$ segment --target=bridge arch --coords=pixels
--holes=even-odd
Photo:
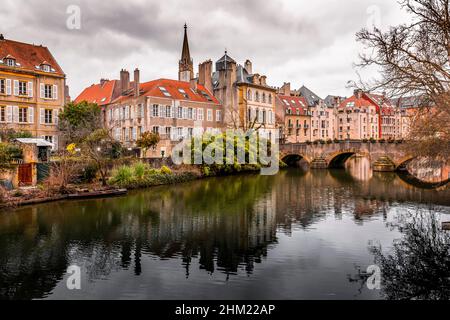
[[[396,167],[396,171],[407,171],[407,166],[410,162],[416,158],[417,157],[411,156],[407,156],[400,159],[399,160],[394,162],[394,163]]]
[[[291,167],[295,167],[298,166],[298,163],[303,160],[307,162],[308,164],[309,165],[311,161],[310,160],[309,158],[303,155],[299,154],[291,153],[293,154],[285,154],[281,156],[281,160],[289,166]]]
[[[353,156],[357,154],[356,152],[352,151],[343,151],[345,152],[340,152],[330,155],[327,160],[328,166],[328,168],[344,168],[345,166],[346,161],[352,157]]]

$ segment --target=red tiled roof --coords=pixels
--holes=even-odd
[[[55,73],[59,75],[64,75],[64,73],[47,47],[24,43],[19,42],[5,39],[6,40],[0,40],[0,59],[2,60],[9,56],[17,60],[15,61],[21,65],[14,68],[24,69],[35,72],[38,71],[35,66],[39,66],[45,62],[51,66],[55,70],[54,74]]]
[[[285,111],[289,109],[290,109],[293,115],[297,115],[298,110],[300,115],[306,115],[307,108],[308,104],[306,98],[302,96],[292,96],[278,95],[279,100],[280,100],[285,108]]]
[[[190,83],[181,81],[166,79],[160,79],[140,84],[141,95],[152,97],[156,97],[180,100],[192,101],[197,102],[204,102],[216,104],[220,104],[218,100],[214,97],[212,93],[208,91],[205,87],[201,85],[197,85],[197,91],[193,92],[191,89]],[[127,100],[130,96],[121,96],[112,102],[122,102]],[[165,96],[159,87],[164,87],[171,96]],[[178,89],[183,89],[189,98],[186,98]],[[204,92],[213,101],[210,101],[200,92]],[[132,96],[132,93],[129,95]]]
[[[358,98],[358,97],[354,95],[344,100],[339,106],[339,108],[361,108],[366,108],[372,106],[379,108],[379,107],[375,102],[370,99],[364,94],[362,94],[361,98]]]
[[[95,84],[83,90],[83,91],[75,100],[75,104],[80,102],[85,101],[98,104],[100,106],[108,104],[112,102],[114,90],[119,81],[117,80],[107,80],[102,84]]]

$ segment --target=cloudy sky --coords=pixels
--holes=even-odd
[[[2,0],[0,11],[0,32],[8,39],[45,45],[49,48],[67,75],[71,95],[74,99],[85,87],[98,82],[100,78],[117,79],[121,68],[133,69],[138,66],[141,71],[141,82],[159,78],[177,78],[178,63],[181,53],[184,22],[188,24],[190,46],[196,73],[199,62],[209,59],[215,61],[221,57],[226,47],[231,56],[240,64],[249,58],[253,63],[253,70],[268,77],[268,83],[273,86],[280,86],[285,82],[290,82],[295,89],[304,84],[323,97],[328,94],[347,95],[352,91],[346,87],[347,81],[357,79],[353,65],[363,47],[355,41],[355,33],[362,28],[375,24],[383,28],[406,21],[407,17],[396,1],[388,0],[266,0],[222,0],[218,1],[182,0],[108,0]],[[376,75],[373,70],[363,75],[371,77]],[[78,7],[80,12],[79,29],[76,12]]]

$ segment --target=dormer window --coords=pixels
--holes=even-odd
[[[9,58],[8,57],[5,61],[6,65],[11,67],[15,67],[16,65],[15,59]]]
[[[51,72],[51,66],[47,64],[42,64],[41,67],[42,71],[47,72]]]

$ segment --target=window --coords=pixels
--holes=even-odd
[[[0,122],[6,122],[6,106],[0,106]]]
[[[171,106],[166,106],[166,116],[167,118],[171,118],[171,110],[172,110]]]
[[[24,107],[20,108],[19,109],[19,123],[24,123],[28,122],[28,108]]]
[[[271,104],[272,104],[272,94],[269,94],[268,99],[268,103]]]
[[[182,119],[183,115],[183,109],[182,107],[178,107],[177,118]]]
[[[52,99],[53,97],[52,92],[53,86],[51,85],[46,84],[45,86],[44,84],[44,98],[48,99]]]
[[[165,133],[169,139],[171,136],[171,127],[166,127],[165,129]]]
[[[188,95],[185,90],[180,88],[180,89],[177,90],[182,94],[184,98],[189,99],[190,99]]]
[[[190,119],[193,119],[193,110],[194,109],[190,108],[188,110],[188,117],[186,118]]]
[[[178,139],[182,138],[183,136],[183,129],[182,127],[178,127],[177,130],[177,135]]]
[[[167,90],[165,87],[159,87],[160,91],[162,92],[164,96],[169,97],[171,97],[171,95]]]
[[[46,72],[50,72],[51,70],[51,69],[50,65],[44,64],[41,66],[42,71]]]
[[[15,59],[8,58],[7,60],[6,58],[6,62],[7,66],[14,67],[16,65],[15,60]]]
[[[267,94],[263,93],[262,98],[262,102],[265,103],[266,103],[266,95]]]
[[[256,91],[255,96],[255,101],[258,102],[259,102],[259,93],[260,92]]]
[[[208,109],[207,112],[207,121],[213,121],[213,113],[211,109]]]
[[[247,100],[251,101],[252,99],[252,93],[250,89],[247,91]]]
[[[19,94],[20,96],[24,96],[27,95],[27,82],[23,81],[19,81],[18,86],[19,84]]]
[[[152,128],[152,132],[158,134],[159,134],[159,126],[153,126]]]
[[[0,94],[6,94],[6,79],[0,79]]]
[[[45,109],[44,112],[44,123],[47,124],[52,124],[53,122],[53,114],[51,109]]]
[[[158,117],[159,115],[159,106],[155,104],[154,103],[152,110],[152,116],[154,117]]]
[[[204,119],[204,110],[200,108],[198,110],[198,119],[199,121],[203,121]]]
[[[193,135],[193,128],[188,128],[188,137],[192,137]]]
[[[211,97],[204,91],[200,90],[200,92],[207,101],[211,102],[213,101]]]
[[[221,111],[220,110],[216,110],[216,122],[220,122],[221,120]]]

